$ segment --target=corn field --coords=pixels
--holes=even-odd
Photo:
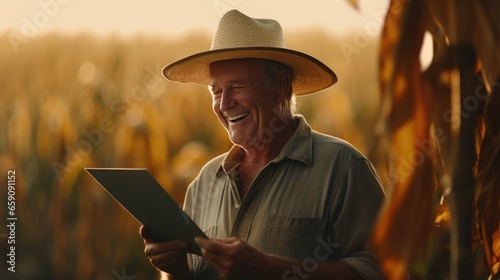
[[[0,34],[1,85],[0,114],[0,168],[6,177],[9,170],[16,170],[16,214],[18,218],[16,230],[16,272],[6,274],[7,264],[2,261],[0,279],[124,279],[123,275],[143,279],[153,279],[156,272],[143,253],[144,246],[138,232],[139,224],[83,171],[83,167],[146,167],[178,202],[182,203],[187,185],[209,159],[228,150],[230,145],[227,135],[211,109],[211,98],[206,87],[168,82],[161,77],[161,67],[178,58],[209,48],[211,37],[206,34],[194,34],[174,40],[143,37],[125,38],[111,37],[102,38],[87,34],[66,35],[54,33],[36,37],[21,45],[16,53],[12,47],[10,33]],[[330,38],[320,31],[304,34],[291,34],[287,39],[289,45],[316,54],[329,64],[334,65],[337,60],[345,65],[338,73],[347,78],[334,89],[306,98],[298,98],[299,111],[317,129],[349,140],[361,150],[367,152],[372,142],[369,135],[377,112],[378,95],[376,87],[375,64],[376,42],[372,43],[361,53],[351,57],[349,63],[337,47],[338,42],[349,38]],[[348,77],[356,74],[366,76],[365,86],[350,82]],[[355,68],[358,62],[373,59],[373,66],[360,71]],[[1,260],[10,251],[5,239],[0,239]],[[2,223],[7,215],[3,202],[0,212]],[[316,42],[320,37],[324,44],[303,44],[304,37],[309,42]],[[0,201],[6,201],[7,191],[0,193]]]

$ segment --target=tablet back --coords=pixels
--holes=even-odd
[[[189,244],[188,252],[194,254],[201,255],[200,249],[194,241],[195,236],[206,237],[202,230],[198,227],[146,169],[134,168],[84,168],[111,196],[112,196],[133,216],[142,224],[149,229],[153,237],[158,241],[177,240],[177,239],[184,240]]]

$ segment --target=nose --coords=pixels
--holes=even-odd
[[[229,89],[224,89],[221,94],[220,103],[220,109],[222,112],[227,111],[228,111],[234,106],[235,102],[234,98],[233,97],[231,89],[227,88]]]

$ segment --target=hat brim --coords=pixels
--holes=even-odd
[[[162,71],[164,77],[169,80],[187,83],[188,82],[206,85],[210,84],[209,69],[209,65],[214,62],[233,59],[254,58],[270,60],[279,62],[289,66],[294,72],[294,79],[292,83],[293,92],[297,95],[303,95],[317,92],[331,86],[337,82],[336,74],[327,66],[318,60],[304,53],[288,49],[267,47],[247,47],[243,48],[238,48],[214,50],[198,53],[172,63],[164,67]]]

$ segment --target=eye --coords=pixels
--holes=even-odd
[[[237,92],[245,87],[241,86],[242,85],[235,85],[231,87],[231,89],[233,92]]]
[[[214,95],[218,95],[222,93],[222,89],[218,88],[211,88],[211,90],[210,90],[213,96]]]

